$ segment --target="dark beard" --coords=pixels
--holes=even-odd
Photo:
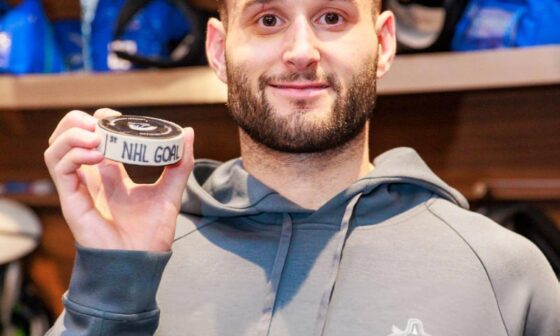
[[[265,97],[265,89],[271,81],[289,82],[303,79],[316,82],[319,78],[315,71],[302,73],[291,73],[280,76],[270,77],[263,74],[259,78],[259,90],[256,95],[252,94],[244,69],[240,67],[235,67],[228,64],[227,70],[228,82],[228,104],[230,113],[240,128],[256,142],[276,151],[290,153],[318,153],[340,147],[352,140],[363,131],[366,123],[372,116],[376,100],[376,60],[370,59],[353,78],[350,86],[346,95],[342,97],[340,83],[334,75],[327,75],[324,79],[336,93],[336,98],[329,117],[327,121],[314,121],[306,120],[306,115],[304,111],[294,113],[287,117],[279,117],[274,113],[273,108]],[[305,101],[294,103],[294,108],[305,109]]]

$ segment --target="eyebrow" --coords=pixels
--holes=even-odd
[[[246,9],[256,5],[265,5],[279,0],[248,0],[243,6],[241,10],[241,12],[244,12]]]
[[[250,0],[244,4],[241,10],[241,12],[243,12],[249,8],[256,5],[264,5],[269,4],[275,2],[282,1],[280,0]],[[359,7],[356,0],[326,0],[329,2],[338,2],[349,3],[355,6],[355,7]]]

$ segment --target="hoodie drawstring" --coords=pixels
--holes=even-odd
[[[269,334],[273,310],[275,305],[276,297],[283,270],[290,245],[292,233],[292,219],[288,214],[284,214],[282,228],[279,243],[270,277],[268,284],[268,291],[266,295],[261,317],[257,325],[256,331],[256,335],[267,335]]]
[[[352,198],[345,210],[345,212],[341,222],[340,228],[336,238],[337,240],[337,246],[330,266],[331,272],[327,286],[321,299],[318,316],[316,321],[314,335],[318,336],[322,335],[325,327],[329,304],[334,290],[342,256],[344,246],[348,237],[350,222],[356,205],[362,195],[361,193]]]

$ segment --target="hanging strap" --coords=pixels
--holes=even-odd
[[[183,15],[185,20],[190,23],[190,32],[179,44],[172,53],[170,58],[156,58],[130,53],[124,50],[112,50],[118,57],[129,61],[139,66],[146,67],[155,67],[166,68],[196,64],[200,57],[204,55],[204,44],[205,38],[203,29],[200,28],[205,25],[200,20],[196,13],[185,0],[167,0],[170,4],[175,6]],[[128,24],[131,22],[136,14],[154,0],[126,0],[116,22],[113,40],[118,40],[124,33]]]
[[[337,246],[330,265],[331,273],[327,283],[327,287],[322,296],[318,315],[315,326],[314,335],[318,336],[322,335],[326,324],[328,309],[337,278],[343,251],[349,231],[350,221],[354,212],[354,208],[362,195],[361,193],[352,198],[352,199],[346,208],[339,230],[336,237],[337,241]]]
[[[263,336],[269,334],[273,310],[275,305],[276,297],[283,270],[290,245],[292,233],[292,222],[291,218],[288,214],[284,214],[281,234],[277,251],[270,277],[268,284],[268,290],[265,299],[261,317],[256,328],[256,336]]]

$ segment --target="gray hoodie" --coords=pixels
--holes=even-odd
[[[390,336],[421,335],[508,336],[527,335],[560,336],[560,287],[552,269],[538,249],[527,240],[480,215],[469,211],[465,198],[437,177],[411,148],[397,148],[374,159],[375,169],[315,211],[302,208],[286,199],[251,176],[243,169],[241,159],[222,164],[206,160],[198,161],[189,180],[172,253],[158,253],[96,250],[79,247],[70,287],[64,298],[65,310],[51,331],[51,335],[313,335]]]

